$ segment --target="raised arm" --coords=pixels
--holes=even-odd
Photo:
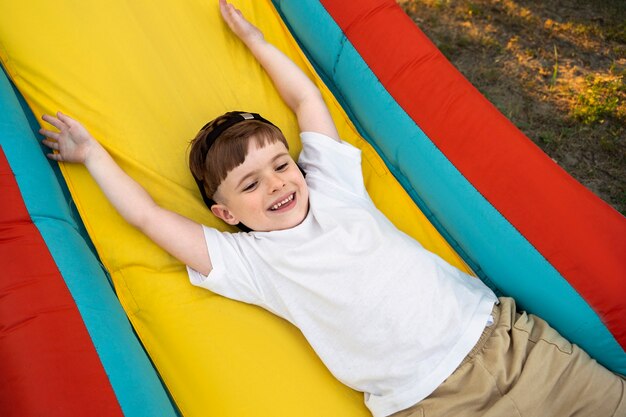
[[[48,138],[42,143],[54,151],[46,156],[50,159],[61,162],[84,164],[107,198],[126,221],[139,229],[158,245],[184,263],[204,274],[208,274],[212,268],[201,226],[187,218],[158,206],[145,190],[122,170],[103,147],[99,144],[79,122],[59,112],[56,117],[44,114],[43,119],[59,130],[59,132],[41,128],[40,132]]]
[[[331,116],[319,90],[311,80],[302,72],[300,68],[279,50],[271,44],[266,41],[261,31],[244,18],[241,12],[225,0],[220,0],[220,7],[223,18],[230,28],[244,43],[269,75],[284,101],[297,116],[300,131],[311,131],[324,134],[338,141],[339,136]]]

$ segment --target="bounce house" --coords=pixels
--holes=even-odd
[[[128,174],[144,186],[159,204],[202,223],[225,229],[206,209],[185,161],[189,142],[206,121],[233,108],[257,111],[278,125],[288,138],[294,157],[300,150],[296,121],[254,58],[221,20],[217,0],[136,0],[86,1],[0,0],[0,187],[0,415],[5,416],[325,416],[356,417],[369,415],[361,395],[333,379],[296,327],[257,307],[229,300],[189,284],[184,265],[157,247],[116,213],[82,166],[48,162],[39,143],[40,115],[61,110],[82,122]],[[614,372],[626,372],[626,219],[574,180],[518,130],[457,71],[392,0],[238,0],[234,4],[319,85],[343,139],[362,150],[364,181],[375,204],[401,229],[457,267],[475,274],[500,295],[513,295],[520,307],[540,316]]]

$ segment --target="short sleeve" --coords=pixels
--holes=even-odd
[[[349,143],[337,141],[323,134],[312,132],[304,132],[300,134],[303,148],[299,158],[298,163],[306,173],[308,182],[310,175],[329,183],[334,184],[345,190],[361,196],[367,195],[363,180],[361,164],[361,151]]]
[[[258,287],[255,283],[254,272],[246,258],[241,240],[246,238],[246,234],[238,233],[233,234],[221,232],[203,225],[205,239],[212,265],[212,270],[208,275],[204,275],[188,266],[187,271],[192,284],[232,299],[258,305],[263,305]]]

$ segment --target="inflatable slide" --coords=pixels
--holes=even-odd
[[[161,250],[116,214],[82,166],[49,164],[39,144],[37,116],[61,110],[81,121],[131,176],[146,188],[159,204],[208,225],[225,229],[205,208],[186,164],[189,141],[206,121],[233,108],[258,111],[283,129],[295,157],[300,149],[295,118],[280,99],[267,76],[220,19],[217,0],[20,1],[0,0],[0,169],[0,388],[0,413],[4,416],[323,416],[368,416],[361,394],[342,385],[331,376],[296,328],[259,308],[223,298],[189,284],[184,265]],[[566,174],[490,104],[454,68],[392,0],[239,0],[234,3],[319,85],[343,139],[362,149],[364,180],[374,202],[398,226],[457,267],[474,273],[500,294],[513,296],[522,307],[541,316],[611,370],[626,374],[626,219]]]

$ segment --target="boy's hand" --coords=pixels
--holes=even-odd
[[[56,152],[47,154],[47,157],[53,160],[64,162],[85,163],[88,157],[90,151],[95,141],[88,132],[79,122],[60,112],[56,116],[44,115],[42,119],[57,128],[60,132],[56,132],[42,128],[39,132],[48,138],[42,141],[44,145]]]
[[[260,30],[249,22],[243,15],[241,11],[236,8],[225,0],[220,0],[219,2],[221,14],[224,20],[230,28],[244,43],[249,44],[249,42],[260,41],[264,41],[264,36]]]
[[[292,111],[296,114],[300,131],[310,131],[320,133],[339,141],[339,136],[333,120],[318,88],[299,67],[278,49],[266,41],[262,32],[248,21],[239,10],[225,0],[219,0],[220,11],[224,20],[233,32],[248,48],[268,74],[272,80],[281,97]]]

